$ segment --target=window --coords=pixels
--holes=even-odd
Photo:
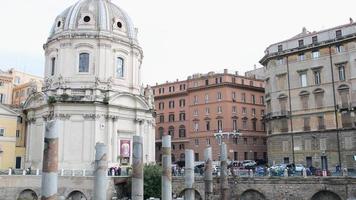
[[[224,82],[222,81],[222,77],[219,78],[220,83]]]
[[[345,81],[346,80],[345,73],[345,68],[344,64],[341,64],[339,65],[338,66],[339,80],[341,81]]]
[[[244,130],[248,129],[248,127],[247,120],[243,120],[243,129],[246,129]]]
[[[261,116],[264,116],[265,114],[264,110],[261,110]]]
[[[242,110],[242,114],[245,115],[247,114],[247,111],[246,107],[243,107]]]
[[[217,113],[222,113],[222,107],[220,106],[218,106]]]
[[[318,42],[318,37],[317,36],[313,36],[312,39],[312,44],[317,44]]]
[[[170,135],[173,139],[174,135],[174,127],[172,126],[170,126],[168,130],[168,135]]]
[[[199,123],[198,122],[194,122],[194,124],[193,128],[195,132],[198,132],[199,130]]]
[[[199,153],[195,153],[195,160],[196,162],[199,161]]]
[[[212,144],[210,142],[210,138],[207,138],[206,140],[206,144],[208,145]]]
[[[218,120],[218,131],[222,131],[223,129],[223,125],[222,120]]]
[[[322,92],[318,93],[315,93],[315,102],[316,108],[322,108],[323,106],[323,101],[324,93]]]
[[[310,117],[305,117],[303,118],[304,122],[304,131],[309,131],[310,129]]]
[[[254,108],[251,109],[252,113],[252,116],[256,116],[256,109]]]
[[[124,76],[124,62],[123,58],[119,57],[118,56],[116,63],[116,74],[117,78],[123,78]]]
[[[246,103],[246,96],[244,92],[243,94],[242,92],[241,97],[242,102]]]
[[[205,85],[209,85],[209,80],[207,78],[205,81]]]
[[[232,100],[235,101],[236,99],[236,92],[232,92]]]
[[[222,94],[223,93],[219,92],[218,91],[217,96],[218,101],[222,100]]]
[[[324,118],[324,116],[318,116],[318,129],[321,130],[325,129]]]
[[[163,110],[164,108],[164,102],[160,102],[159,105],[159,110]]]
[[[234,76],[232,79],[232,83],[236,83],[236,78]]]
[[[174,120],[175,116],[174,114],[169,114],[169,122],[174,122],[175,118]]]
[[[180,151],[181,150],[183,149],[184,151],[185,147],[184,144],[180,144],[179,147]]]
[[[79,58],[79,72],[84,73],[88,73],[89,71],[89,54],[87,53],[80,53]]]
[[[257,138],[255,136],[253,139],[253,145],[257,145]]]
[[[254,86],[253,81],[250,81],[250,86]]]
[[[284,63],[284,59],[282,58],[278,58],[277,61],[278,66],[279,65],[283,65]]]
[[[244,79],[241,79],[241,84],[244,85]]]
[[[298,40],[298,43],[299,47],[303,47],[304,45],[304,40]]]
[[[15,84],[20,84],[21,80],[20,77],[16,76],[15,79]]]
[[[184,124],[183,126],[182,124],[179,128],[179,137],[182,138],[186,136],[186,132]]]
[[[318,50],[314,51],[312,51],[312,58],[314,59],[319,58],[320,54]]]
[[[237,110],[236,106],[232,106],[232,113],[236,113],[237,111]]]
[[[305,95],[301,96],[301,105],[302,109],[308,109],[308,105],[309,97],[308,95]]]
[[[253,131],[256,131],[257,129],[257,124],[256,120],[253,119],[252,122]]]
[[[4,82],[2,81],[0,81],[0,86],[4,86]]]
[[[198,110],[196,108],[193,112],[193,116],[198,116]]]
[[[243,138],[243,142],[244,144],[248,144],[248,139],[247,138]]]
[[[194,96],[194,105],[198,104],[198,96]]]
[[[299,61],[304,61],[305,59],[305,54],[304,53],[300,53],[298,56]]]
[[[0,128],[0,136],[4,136],[5,134],[5,129],[4,128]]]
[[[264,96],[261,96],[260,99],[260,103],[263,104],[264,104]]]
[[[5,99],[6,95],[1,93],[0,94],[0,103],[5,103],[6,97]]]
[[[195,145],[199,145],[199,139],[196,138],[195,141]]]
[[[205,103],[208,103],[209,101],[209,95],[207,93],[205,96]]]
[[[193,85],[194,87],[198,87],[198,82],[194,82]]]
[[[284,51],[283,50],[283,46],[282,45],[278,45],[278,52]]]
[[[205,110],[205,114],[208,115],[210,114],[210,109],[207,107]]]
[[[52,77],[55,73],[55,60],[56,60],[53,56],[51,59],[51,72],[50,73]]]
[[[160,123],[164,123],[164,115],[162,113],[159,117],[159,121]]]
[[[251,103],[254,104],[256,103],[255,95],[251,95]]]
[[[16,137],[19,138],[20,138],[20,130],[16,130]]]
[[[175,87],[174,86],[170,86],[169,88],[169,92],[175,92]]]
[[[185,113],[180,113],[179,116],[179,120],[181,121],[185,121]]]
[[[320,85],[321,83],[321,75],[319,69],[318,71],[314,71],[314,81],[315,85]]]
[[[307,76],[306,72],[304,73],[300,73],[300,79],[301,87],[306,87],[307,85]]]
[[[235,118],[233,121],[233,130],[236,131],[237,129],[237,120]]]
[[[210,131],[210,121],[206,121],[206,131]]]
[[[169,101],[169,108],[174,108],[174,101]]]
[[[336,52],[339,53],[343,52],[344,50],[344,49],[343,45],[338,45],[334,48],[336,48]]]
[[[336,30],[336,38],[338,38],[342,37],[342,31],[340,30]]]
[[[181,107],[185,107],[185,99],[180,99],[179,102],[179,106]]]

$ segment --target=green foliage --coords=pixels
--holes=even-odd
[[[47,102],[48,104],[52,104],[56,103],[56,98],[53,96],[49,96]]]
[[[161,182],[162,168],[158,165],[150,164],[144,166],[144,199],[147,199],[151,197],[161,198]]]

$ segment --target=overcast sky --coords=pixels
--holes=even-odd
[[[112,0],[130,15],[135,25],[139,30],[138,38],[144,52],[143,69],[143,84],[149,84],[160,83],[177,79],[181,80],[194,73],[205,73],[209,71],[216,71],[221,72],[224,68],[242,73],[253,68],[264,55],[264,51],[268,45],[294,36],[301,32],[304,25],[310,31],[319,30],[348,23],[349,17],[356,19],[355,9],[356,1],[350,0],[327,1],[323,0],[300,0],[296,1],[276,0],[250,0],[246,1],[228,0]],[[2,0],[0,10],[0,68],[5,69],[13,67],[21,70],[39,75],[43,75],[44,55],[42,47],[48,36],[49,31],[56,16],[66,8],[75,3],[77,0]]]

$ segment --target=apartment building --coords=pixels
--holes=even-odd
[[[264,112],[264,81],[228,73],[226,69],[223,73],[218,73],[210,72],[206,74],[195,74],[182,81],[169,82],[152,87],[154,96],[156,111],[156,160],[160,163],[162,152],[161,143],[162,136],[167,134],[172,136],[172,162],[184,161],[184,153],[185,149],[193,149],[195,154],[195,161],[204,161],[203,154],[205,147],[211,146],[213,150],[213,160],[219,160],[219,143],[217,139],[214,135],[217,133],[231,133],[231,135],[238,133],[239,137],[226,137],[222,140],[227,144],[228,150],[228,159],[233,160],[260,159],[267,159],[265,125],[263,120]]]
[[[270,163],[301,163],[305,165],[319,167],[323,169],[334,169],[338,165],[349,168],[356,168],[355,156],[356,152],[356,134],[355,130],[356,120],[355,116],[356,98],[356,25],[350,18],[350,23],[317,32],[309,32],[304,27],[301,33],[287,40],[270,45],[265,51],[265,55],[260,61],[266,71],[265,80],[266,87],[265,91],[266,105],[266,123],[268,139],[268,154]]]

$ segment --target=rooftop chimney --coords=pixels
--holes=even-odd
[[[353,23],[353,19],[351,17],[349,19],[351,25]]]
[[[302,33],[306,34],[307,32],[307,31],[306,27],[303,27],[302,29]]]
[[[227,74],[228,73],[228,69],[224,69],[224,74]]]
[[[256,70],[257,66],[256,68],[256,64],[254,64],[254,70]]]
[[[239,71],[235,71],[235,75],[239,75]]]

